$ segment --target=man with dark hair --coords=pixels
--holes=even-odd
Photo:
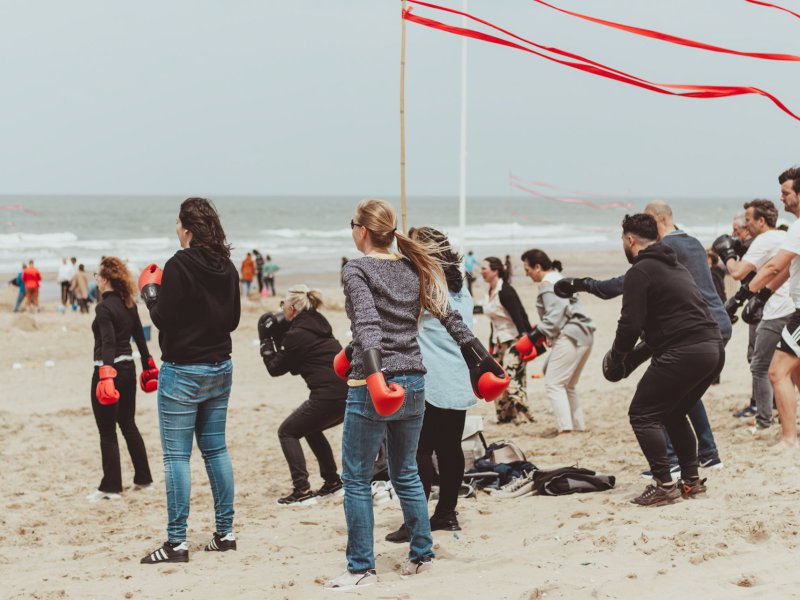
[[[677,261],[687,269],[706,304],[707,309],[720,330],[724,344],[728,341],[733,333],[730,319],[716,291],[708,265],[706,251],[702,244],[695,238],[678,229],[674,224],[671,208],[664,201],[654,200],[645,207],[644,213],[653,217],[656,223],[658,240],[675,252]],[[704,468],[719,468],[723,467],[703,402],[699,400],[691,410],[690,417],[699,441],[699,452],[700,466]],[[568,297],[577,291],[586,291],[604,299],[614,298],[622,293],[626,274],[616,278],[603,281],[586,278],[581,279],[563,278],[554,287],[555,293],[563,297]],[[672,460],[672,472],[678,472],[677,458],[668,444],[668,453]],[[651,477],[651,472],[647,471],[641,474],[647,478]]]
[[[773,392],[768,375],[769,366],[777,343],[780,339],[781,333],[794,309],[788,285],[783,283],[774,293],[767,286],[749,301],[743,312],[742,319],[751,326],[756,326],[753,352],[749,362],[753,380],[752,393],[756,408],[756,424],[746,430],[754,435],[770,428],[772,421]],[[725,235],[719,237],[712,246],[725,265],[730,275],[744,284],[739,293],[726,304],[734,311],[751,295],[746,285],[759,269],[778,253],[786,237],[786,233],[775,228],[779,211],[771,200],[757,199],[744,203],[746,227],[752,241],[741,260],[737,260],[733,238]]]
[[[631,502],[644,506],[656,506],[669,503],[681,496],[690,497],[706,492],[705,479],[701,480],[698,474],[697,438],[686,416],[719,374],[724,364],[724,347],[719,328],[709,313],[706,302],[688,270],[678,262],[675,251],[662,242],[658,242],[659,230],[655,218],[647,213],[625,216],[622,225],[622,241],[625,254],[632,266],[625,275],[621,313],[614,342],[603,360],[603,372],[608,380],[618,380],[620,370],[626,369],[626,359],[641,336],[653,353],[653,359],[638,384],[629,409],[630,423],[652,471],[654,483]],[[664,429],[668,432],[678,456],[681,474],[680,487],[672,481],[670,460],[667,454],[667,439]]]
[[[781,449],[794,449],[798,447],[794,382],[800,374],[800,297],[800,219],[791,224],[778,253],[764,264],[747,286],[745,294],[770,297],[770,293],[762,291],[766,289],[777,290],[788,280],[790,295],[795,310],[781,332],[780,340],[774,353],[769,368],[769,378],[773,387],[775,399],[780,417],[781,437],[777,447]],[[781,198],[786,211],[800,218],[800,167],[794,167],[782,172],[778,179],[781,188]]]

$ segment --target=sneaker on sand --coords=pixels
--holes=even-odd
[[[324,587],[326,590],[339,591],[348,591],[365,587],[372,585],[377,582],[377,575],[374,569],[353,573],[347,570],[339,576],[325,583]]]
[[[681,497],[681,490],[675,482],[667,486],[660,485],[658,481],[654,479],[656,483],[648,485],[641,495],[631,500],[630,502],[642,506],[659,506],[671,503]]]
[[[511,482],[498,490],[490,492],[492,497],[505,499],[521,497],[532,493],[533,489],[533,476],[532,473],[515,479]]]
[[[278,499],[276,503],[280,506],[296,506],[313,505],[317,504],[317,498],[315,493],[310,490],[300,491],[295,489],[292,493],[287,496]]]
[[[678,464],[670,465],[670,474],[680,474],[680,467]],[[652,479],[653,477],[652,471],[647,471],[641,472],[641,476],[645,479]]]
[[[416,562],[409,560],[405,562],[401,569],[400,576],[404,579],[412,576],[421,574],[433,568],[433,558],[427,558]]]
[[[679,481],[679,485],[681,489],[681,494],[682,498],[687,499],[693,498],[701,494],[704,494],[707,490],[705,485],[706,479],[696,478],[698,479],[682,480]]]
[[[156,489],[153,483],[145,484],[139,484],[133,483],[128,489],[128,491],[136,492],[139,491],[144,491],[151,492],[156,490]]]
[[[737,418],[743,418],[752,417],[757,414],[757,410],[755,406],[749,405],[734,413],[733,412],[733,416]]]
[[[745,428],[744,431],[754,436],[758,436],[768,432],[772,429],[768,426],[765,427],[757,423],[755,425]]]
[[[118,493],[114,493],[104,492],[100,490],[96,490],[86,496],[86,500],[91,503],[95,503],[104,500],[118,500],[122,499],[122,495]]]
[[[709,459],[705,460],[700,460],[699,465],[700,469],[701,468],[722,469],[724,466],[724,464],[719,457]]]
[[[328,496],[332,497],[337,496],[343,496],[344,494],[343,485],[341,480],[338,480],[334,482],[327,482],[315,493],[319,497],[324,497]]]
[[[385,540],[394,543],[406,543],[410,541],[410,535],[406,526],[404,522],[396,531],[390,533],[385,536]]]
[[[205,547],[204,551],[214,551],[225,552],[231,550],[236,551],[237,547],[235,535],[231,532],[222,537],[216,532],[214,532],[211,540]]]
[[[439,530],[446,531],[460,531],[461,529],[457,517],[457,511],[453,511],[443,515],[438,515],[434,514],[430,519],[430,525],[431,531],[435,531]]]
[[[373,481],[371,484],[371,493],[373,506],[378,506],[389,502],[396,497],[396,493],[391,482],[389,481]]]
[[[164,562],[174,563],[177,562],[189,562],[189,557],[188,546],[185,541],[178,543],[165,542],[161,547],[150,553],[139,561],[142,564],[156,564]]]

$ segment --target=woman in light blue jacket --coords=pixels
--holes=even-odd
[[[424,418],[416,457],[420,476],[426,496],[430,497],[431,485],[434,477],[433,452],[437,455],[440,488],[437,506],[430,520],[431,530],[460,531],[455,509],[465,467],[461,443],[467,410],[476,405],[476,397],[471,388],[468,370],[460,349],[438,319],[425,312],[418,340],[426,372],[425,379],[426,398]],[[450,307],[460,313],[465,324],[472,329],[473,302],[460,268],[462,257],[452,249],[446,236],[432,227],[411,228],[408,236],[415,241],[437,244],[441,249],[437,257],[442,265],[448,286]],[[400,543],[408,541],[408,532],[403,524],[398,530],[385,536],[388,541]]]

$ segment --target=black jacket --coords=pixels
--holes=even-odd
[[[708,340],[723,340],[719,328],[710,314],[706,303],[689,271],[677,261],[675,251],[660,242],[641,250],[625,276],[621,312],[613,348],[620,352],[627,353],[633,348],[641,334],[644,340],[656,354],[669,348],[684,346]]]
[[[508,283],[504,282],[502,287],[498,295],[501,305],[506,309],[515,325],[520,335],[530,333],[533,329],[531,325],[527,314],[515,289]]]
[[[95,318],[92,324],[92,329],[94,336],[94,361],[102,361],[104,365],[113,365],[116,357],[132,354],[130,339],[134,338],[140,355],[143,368],[149,368],[148,362],[150,355],[144,336],[143,329],[135,303],[130,309],[126,307],[119,296],[114,292],[105,292],[102,297],[103,301],[95,307]]]
[[[232,347],[230,334],[238,326],[240,315],[239,278],[236,268],[229,259],[203,248],[191,247],[179,251],[165,263],[158,299],[150,310],[151,319],[159,331],[159,341],[162,353],[162,360],[181,364],[218,363],[229,359]]]
[[[279,376],[289,372],[294,375],[301,375],[310,390],[310,399],[323,400],[344,400],[348,392],[347,384],[337,376],[333,368],[334,357],[343,348],[333,336],[331,326],[323,315],[314,310],[307,310],[299,313],[291,322],[291,326],[286,333],[278,350],[265,364],[271,376]]]

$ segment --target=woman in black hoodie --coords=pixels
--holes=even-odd
[[[240,317],[239,279],[237,270],[230,260],[230,250],[216,210],[211,202],[202,198],[189,198],[182,203],[175,230],[182,248],[165,263],[163,272],[155,265],[148,266],[140,276],[139,288],[149,310],[153,324],[158,328],[162,359],[158,393],[158,414],[164,458],[168,517],[168,542],[140,560],[144,565],[165,562],[188,562],[186,535],[190,496],[190,461],[194,436],[203,457],[214,500],[216,530],[205,551],[236,550],[236,543],[233,531],[234,501],[234,479],[225,434],[228,403],[232,384],[231,333],[238,325]]]
[[[333,335],[330,324],[317,310],[322,304],[322,297],[319,291],[309,289],[305,284],[291,287],[281,305],[289,327],[284,336],[262,346],[262,355],[269,373],[274,377],[289,373],[303,377],[310,391],[309,399],[304,402],[285,419],[278,429],[278,437],[292,476],[294,492],[276,502],[282,506],[316,504],[317,496],[342,495],[342,484],[332,450],[322,431],[343,423],[348,385],[338,377],[333,368],[333,360],[342,347]],[[321,476],[326,483],[316,492],[311,491],[305,459],[299,440],[304,437],[319,463]]]

